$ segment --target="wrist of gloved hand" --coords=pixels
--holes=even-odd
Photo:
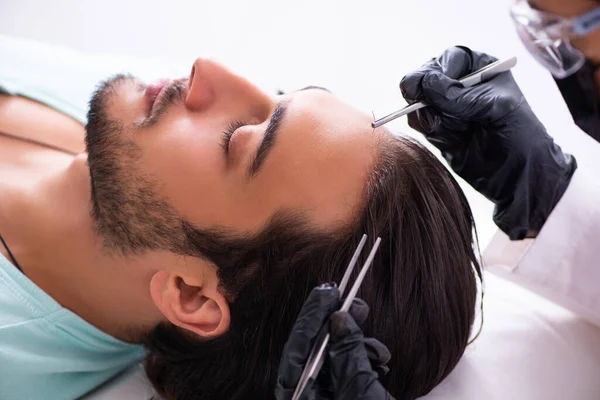
[[[551,142],[532,150],[521,167],[513,172],[516,176],[514,185],[506,197],[495,199],[493,218],[495,224],[512,240],[521,240],[527,238],[536,238],[554,209],[566,191],[577,166],[576,158],[564,152],[550,139]]]
[[[519,107],[520,118],[511,120],[513,134],[528,135],[526,141],[522,141],[526,146],[507,152],[503,162],[496,164],[492,170],[486,173],[487,179],[478,179],[468,176],[474,187],[495,203],[493,219],[497,226],[513,240],[536,237],[567,189],[571,179],[577,167],[576,159],[562,150],[547,132],[544,126],[537,118],[527,103]],[[469,173],[463,171],[457,171],[460,175]],[[500,120],[495,123],[499,126],[504,122]]]

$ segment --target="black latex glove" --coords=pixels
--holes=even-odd
[[[279,369],[275,395],[278,400],[290,400],[298,383],[314,342],[321,328],[331,316],[330,330],[331,336],[330,346],[326,361],[326,365],[311,389],[302,399],[321,399],[376,400],[393,399],[378,381],[379,374],[385,375],[388,371],[387,364],[391,356],[388,349],[376,339],[364,337],[357,323],[363,323],[368,314],[368,306],[361,299],[355,299],[349,313],[335,312],[340,306],[338,289],[332,285],[325,285],[314,288],[305,303],[293,328],[289,339],[284,348]]]
[[[494,222],[513,240],[536,236],[565,191],[577,166],[575,159],[561,150],[532,111],[510,72],[502,73],[489,81],[467,89],[457,80],[497,60],[489,55],[472,51],[465,47],[454,47],[445,51],[439,58],[431,60],[418,70],[404,77],[400,84],[401,91],[408,102],[425,101],[432,106],[408,115],[409,126],[425,135],[427,139],[439,149],[454,171],[482,194],[495,203]]]

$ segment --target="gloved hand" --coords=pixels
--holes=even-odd
[[[321,328],[331,316],[330,327],[331,340],[324,367],[305,399],[384,400],[393,400],[392,396],[387,392],[378,380],[379,374],[384,375],[389,371],[386,365],[391,356],[386,346],[372,338],[365,338],[358,325],[364,322],[368,314],[368,306],[361,299],[355,299],[349,313],[335,312],[340,306],[338,289],[333,285],[323,285],[313,289],[303,306],[284,349],[279,370],[275,394],[277,400],[290,400],[301,376],[314,342]]]
[[[454,47],[445,51],[439,58],[429,61],[418,70],[404,77],[400,84],[402,94],[408,102],[424,101],[432,105],[409,115],[408,120],[410,126],[420,132],[439,149],[454,171],[478,191],[495,203],[494,222],[513,240],[536,236],[565,191],[577,166],[575,159],[561,150],[532,111],[510,72],[502,73],[489,81],[467,89],[457,80],[497,60],[489,55],[472,51],[465,47]]]

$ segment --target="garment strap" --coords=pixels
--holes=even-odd
[[[10,250],[6,243],[1,234],[0,235],[0,241],[8,253],[9,256],[12,262],[19,271],[23,272],[22,268],[20,266],[16,260],[16,259]]]

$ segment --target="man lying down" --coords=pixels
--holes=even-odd
[[[299,311],[311,288],[322,282],[339,281],[363,233],[369,235],[368,249],[376,235],[384,240],[358,295],[373,309],[363,328],[365,333],[382,341],[393,354],[384,383],[395,398],[414,398],[428,393],[455,367],[469,341],[476,311],[477,281],[481,274],[473,243],[473,220],[467,199],[449,172],[428,150],[407,138],[393,136],[387,130],[370,128],[371,116],[350,107],[322,88],[313,87],[273,97],[213,61],[197,59],[188,77],[147,85],[130,76],[117,76],[100,84],[91,101],[86,128],[56,110],[19,96],[0,95],[0,184],[0,233],[4,241],[0,270],[0,391],[1,399],[68,399],[78,397],[145,356],[146,373],[158,392],[171,399],[261,399],[272,398],[280,355]]]

